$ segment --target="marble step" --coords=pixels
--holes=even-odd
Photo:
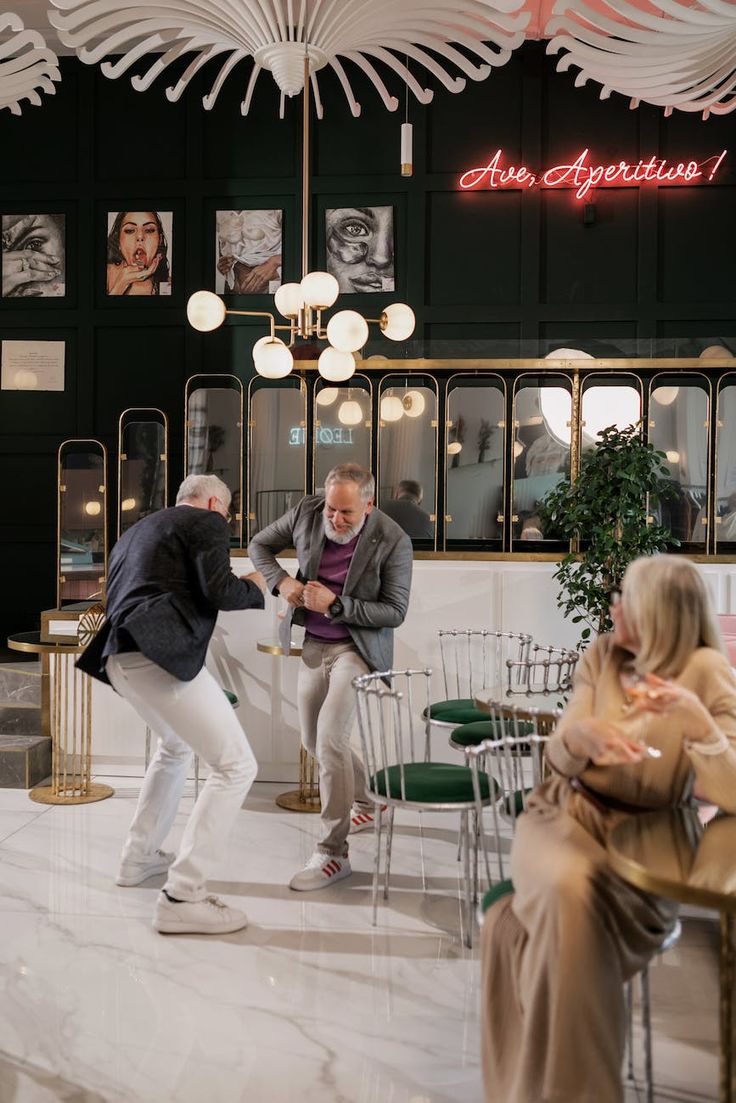
[[[8,705],[27,708],[39,708],[41,704],[41,696],[42,678],[38,664],[2,664],[0,668],[0,707]]]
[[[38,734],[0,734],[0,788],[14,788],[29,789],[45,780],[51,773],[51,738]]]

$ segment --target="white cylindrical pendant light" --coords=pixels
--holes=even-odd
[[[217,328],[224,322],[226,314],[225,304],[221,298],[214,293],[204,290],[200,290],[191,295],[187,304],[187,318],[192,327],[201,332],[208,332]]]
[[[256,341],[253,348],[253,359],[256,370],[262,377],[272,379],[284,378],[291,372],[293,365],[293,357],[291,352],[280,338],[267,336]]]
[[[368,325],[362,315],[353,310],[342,310],[331,317],[327,325],[327,338],[333,347],[341,351],[350,353],[358,351],[366,344],[369,334]]]
[[[397,303],[390,305],[384,309],[380,323],[381,329],[385,337],[395,341],[400,341],[408,339],[414,331],[415,325],[415,316],[413,310],[405,304]]]
[[[327,272],[316,271],[307,274],[302,280],[300,286],[305,305],[314,309],[325,309],[333,305],[339,295],[339,287],[337,279]]]
[[[400,156],[402,177],[411,177],[413,174],[413,127],[411,123],[405,122],[401,124],[401,151]]]
[[[351,353],[341,351],[330,346],[322,351],[318,361],[318,369],[321,376],[330,382],[342,382],[348,379],[355,373],[355,361]]]

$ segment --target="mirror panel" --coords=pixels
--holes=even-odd
[[[107,558],[107,454],[103,445],[95,440],[70,440],[61,444],[58,455],[58,477],[57,608],[67,604],[103,596]]]
[[[730,375],[721,385],[718,395],[718,416],[716,432],[716,459],[717,465],[716,476],[715,531],[716,551],[732,553],[736,550],[736,377]]]
[[[705,377],[679,374],[675,376],[656,375],[650,385],[649,422],[649,442],[667,455],[667,463],[675,494],[651,511],[658,521],[684,544],[697,545],[702,551],[707,539],[709,441],[708,436],[709,402],[709,384]]]
[[[313,468],[315,493],[323,493],[325,478],[331,468],[340,463],[353,462],[372,470],[372,386],[366,376],[354,375],[347,384],[336,386],[319,381],[315,388],[313,444]]]
[[[199,375],[187,381],[185,474],[214,474],[224,481],[231,491],[231,546],[241,547],[243,530],[242,505],[242,471],[243,451],[242,440],[243,396],[242,385],[237,377]]]
[[[581,408],[581,448],[583,453],[597,445],[601,431],[612,425],[622,429],[640,423],[642,416],[642,404],[641,383],[632,375],[620,375],[618,376],[590,376],[583,381]]]
[[[513,474],[512,485],[512,540],[516,550],[532,551],[540,544],[554,541],[554,536],[546,533],[537,511],[539,503],[559,481],[570,474],[570,457],[572,406],[571,380],[564,375],[547,374],[543,376],[523,375],[515,385],[513,417],[514,425],[511,462]]]
[[[436,532],[437,458],[437,397],[436,382],[425,376],[387,376],[381,383],[379,395],[378,464],[379,475],[376,505],[400,524],[419,548],[434,548]]]
[[[168,436],[166,415],[158,409],[130,409],[123,412],[119,420],[117,531],[118,538],[138,520],[167,507]]]
[[[251,381],[249,389],[249,431],[248,476],[249,500],[248,539],[293,507],[306,492],[307,435],[306,386],[297,377],[270,384],[260,379]]]
[[[446,482],[445,505],[446,543],[476,541],[502,543],[502,524],[497,518],[503,513],[504,502],[505,412],[505,384],[498,376],[455,376],[448,383],[446,438]]]

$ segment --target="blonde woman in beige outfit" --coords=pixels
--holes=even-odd
[[[487,913],[482,934],[482,1051],[487,1103],[620,1103],[623,1099],[624,1004],[623,984],[652,958],[675,920],[676,904],[626,885],[608,868],[605,847],[609,832],[629,814],[681,804],[693,791],[730,812],[736,812],[736,679],[725,656],[705,584],[693,564],[671,555],[634,561],[626,572],[619,600],[612,604],[613,632],[596,640],[580,662],[571,699],[546,751],[553,777],[535,790],[517,826],[510,863],[515,895],[502,898]]]

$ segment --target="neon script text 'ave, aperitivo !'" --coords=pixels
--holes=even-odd
[[[503,188],[561,187],[574,189],[577,199],[585,199],[596,186],[639,186],[643,184],[686,184],[712,181],[726,157],[727,149],[700,162],[692,160],[676,162],[654,156],[632,163],[623,161],[598,166],[591,161],[589,149],[584,149],[572,163],[553,166],[538,174],[523,166],[502,166],[502,150],[498,149],[486,166],[469,169],[459,179],[460,188],[465,190],[485,187],[492,190]]]

